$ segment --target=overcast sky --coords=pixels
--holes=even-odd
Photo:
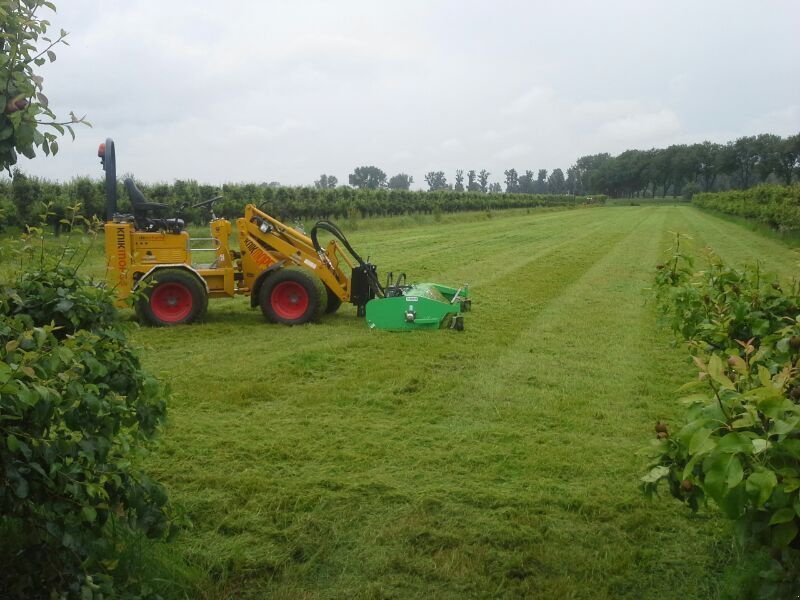
[[[46,93],[58,115],[87,114],[94,128],[78,128],[76,142],[65,139],[56,158],[20,159],[22,171],[64,181],[76,175],[101,176],[96,146],[108,136],[116,141],[118,170],[146,182],[196,179],[205,183],[278,181],[288,185],[310,185],[322,173],[335,175],[344,184],[355,166],[375,164],[390,176],[402,171],[413,175],[416,187],[424,187],[424,172],[443,169],[451,183],[456,169],[489,169],[492,181],[502,181],[504,169],[566,169],[581,155],[707,140],[722,142],[757,133],[795,134],[800,130],[800,1],[529,1],[409,0],[321,1],[225,0],[56,0],[59,13],[49,16],[54,30],[67,29],[70,46],[57,48],[58,61],[42,68]]]

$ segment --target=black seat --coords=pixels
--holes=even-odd
[[[178,218],[171,218],[167,219],[150,216],[155,212],[169,208],[168,204],[149,202],[138,188],[132,178],[125,178],[124,185],[130,197],[136,228],[141,230],[150,232],[164,230],[174,233],[178,233],[183,230],[185,224],[183,220]]]

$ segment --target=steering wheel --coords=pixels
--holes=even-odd
[[[208,207],[212,206],[214,202],[215,202],[223,198],[222,194],[203,201],[191,206],[191,208],[195,208]]]

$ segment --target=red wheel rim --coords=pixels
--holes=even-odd
[[[301,318],[307,311],[309,304],[309,296],[305,288],[297,282],[291,281],[285,281],[276,285],[271,294],[270,300],[273,311],[281,318],[287,320],[296,320]]]
[[[174,323],[179,322],[188,317],[191,312],[193,302],[191,293],[184,285],[177,283],[165,283],[157,286],[153,291],[150,298],[150,305],[154,316],[163,322]]]

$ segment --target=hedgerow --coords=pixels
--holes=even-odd
[[[191,209],[192,205],[221,193],[224,199],[215,204],[216,214],[231,219],[240,217],[247,203],[255,204],[280,219],[341,219],[355,215],[364,217],[443,213],[521,208],[574,206],[604,203],[605,196],[546,195],[460,192],[447,191],[429,192],[379,189],[375,190],[343,187],[332,189],[293,187],[275,187],[251,184],[225,184],[220,188],[191,181],[178,180],[171,184],[138,184],[149,201],[167,204],[166,212],[196,223],[204,222],[208,213],[200,209]],[[80,178],[64,183],[56,183],[15,173],[14,185],[0,183],[0,208],[5,207],[5,224],[32,225],[43,204],[49,203],[51,212],[55,213],[77,203],[81,204],[86,217],[105,219],[104,184],[99,180]],[[118,188],[119,212],[131,210],[122,184]]]
[[[800,592],[800,398],[800,286],[795,282],[785,285],[756,265],[738,269],[730,268],[710,252],[705,269],[695,273],[691,259],[676,250],[668,263],[659,266],[655,284],[659,307],[676,334],[685,342],[700,376],[684,386],[681,401],[686,408],[685,420],[677,425],[657,422],[650,471],[642,479],[643,491],[652,496],[663,481],[671,494],[695,511],[711,500],[734,524],[740,540],[748,549],[765,549],[772,558],[771,566],[763,572],[760,593],[766,597],[787,597]]]
[[[800,230],[800,183],[791,186],[763,185],[745,190],[733,190],[725,192],[696,194],[693,198],[693,203],[700,207],[731,215],[753,220],[780,231],[793,231]]]

